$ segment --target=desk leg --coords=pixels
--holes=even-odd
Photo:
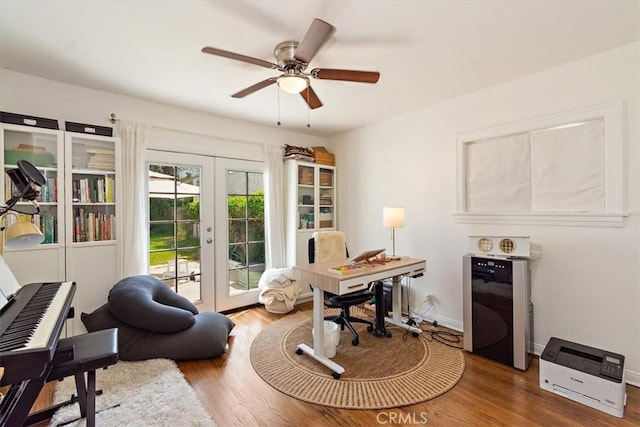
[[[299,344],[296,349],[296,354],[307,354],[332,370],[332,374],[337,380],[343,372],[344,374],[344,368],[326,357],[324,353],[324,291],[313,285],[313,326],[315,331],[313,341],[314,349],[303,343]]]
[[[384,289],[384,285],[382,281],[375,282],[376,317],[375,322],[375,327],[371,334],[377,337],[390,337],[392,336],[391,332],[387,331],[385,325],[385,304]]]
[[[401,281],[401,276],[395,276],[392,278],[393,284],[393,300],[392,302],[393,318],[386,318],[387,322],[400,327],[408,330],[414,333],[421,333],[422,329],[412,326],[406,324],[401,321],[401,300],[402,296]]]

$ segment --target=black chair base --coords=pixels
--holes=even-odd
[[[340,308],[340,314],[336,315],[325,316],[325,320],[332,321],[340,325],[342,331],[346,327],[352,334],[354,338],[352,340],[352,345],[357,346],[359,343],[359,335],[351,323],[359,323],[367,325],[367,330],[370,332],[374,330],[374,324],[370,321],[351,316],[350,313],[350,307],[354,304],[350,301],[346,301],[347,306],[336,304],[338,296],[334,297],[333,296],[328,298],[328,303],[327,307],[332,308]],[[367,301],[371,298],[369,297],[359,302],[361,303]],[[360,300],[367,295],[363,294],[360,296]]]

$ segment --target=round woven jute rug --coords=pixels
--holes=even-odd
[[[345,370],[340,379],[334,379],[329,369],[305,354],[299,355],[295,352],[297,344],[304,343],[313,346],[311,314],[307,312],[290,314],[268,326],[257,335],[251,346],[250,357],[253,367],[260,377],[274,388],[294,398],[316,404],[338,408],[357,409],[382,409],[410,405],[434,398],[450,390],[462,377],[464,370],[464,359],[462,351],[431,340],[427,332],[415,337],[398,327],[390,327],[391,338],[376,337],[366,332],[366,325],[354,324],[360,336],[360,343],[357,347],[351,344],[352,334],[346,329],[340,333],[341,338],[333,361],[341,365]],[[365,317],[366,311],[352,308],[352,316]]]

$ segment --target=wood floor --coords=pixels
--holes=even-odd
[[[218,426],[324,426],[413,426],[418,425],[441,426],[640,426],[640,389],[627,384],[628,399],[624,418],[620,419],[540,389],[538,385],[538,362],[535,358],[526,373],[465,352],[466,369],[463,377],[453,389],[441,396],[421,404],[386,410],[342,410],[306,403],[287,396],[272,388],[257,375],[250,364],[249,351],[253,338],[265,327],[281,316],[269,313],[260,306],[229,314],[236,324],[230,339],[230,350],[220,358],[210,360],[179,362],[179,367]],[[38,406],[46,406],[50,398],[51,390],[44,390],[38,402]],[[298,305],[297,310],[311,312],[311,303]],[[185,413],[185,426],[188,417]]]

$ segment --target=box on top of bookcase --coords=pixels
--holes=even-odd
[[[335,165],[335,157],[333,153],[328,152],[325,147],[320,146],[318,147],[312,147],[313,151],[313,155],[315,163],[324,165],[333,166]]]
[[[65,121],[65,128],[68,132],[72,132],[89,134],[102,136],[113,137],[113,129],[110,127],[99,126],[87,124]]]
[[[59,130],[58,121],[55,119],[44,118],[40,117],[0,111],[0,122],[5,123],[12,124],[35,127],[57,130]]]

